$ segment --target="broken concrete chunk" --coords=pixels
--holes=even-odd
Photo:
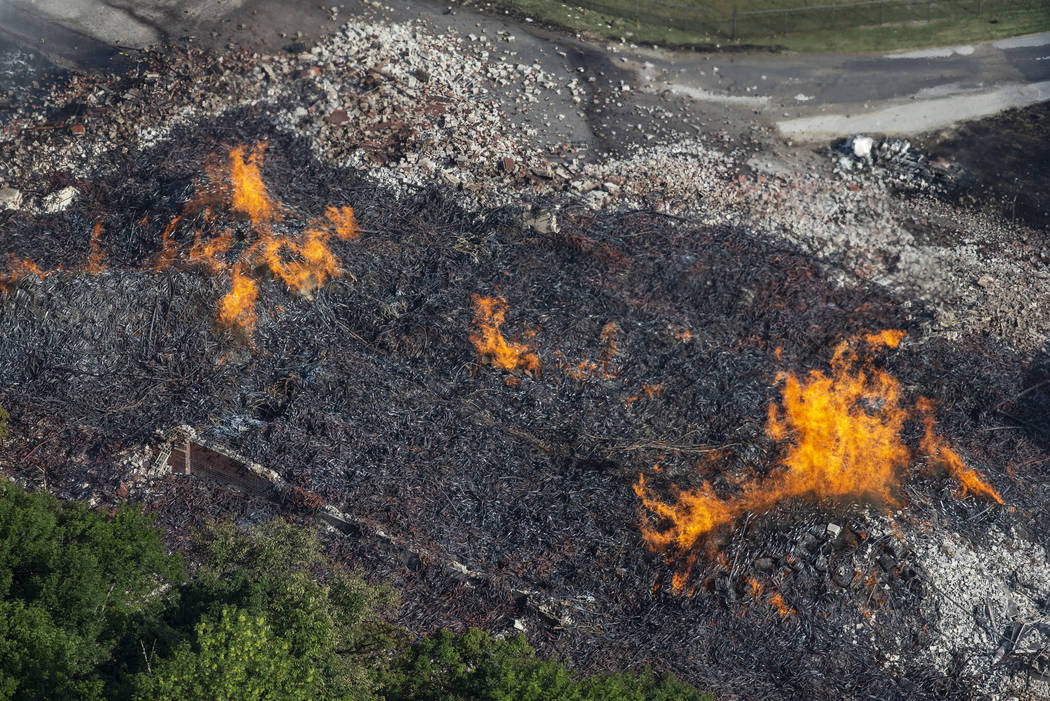
[[[853,153],[856,158],[866,159],[870,159],[874,140],[870,137],[859,135],[851,138],[850,145]]]
[[[526,219],[525,224],[536,232],[544,234],[555,233],[559,232],[556,213],[544,211]]]
[[[77,197],[78,193],[77,189],[71,186],[67,186],[45,197],[42,204],[42,208],[45,213],[51,214],[63,211],[73,204]]]
[[[7,210],[16,210],[20,208],[22,201],[22,196],[21,192],[13,188],[8,187],[0,188],[0,209]]]

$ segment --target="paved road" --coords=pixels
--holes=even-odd
[[[699,54],[580,42],[530,25],[514,26],[497,18],[477,16],[461,9],[451,16],[442,5],[423,0],[403,0],[393,11],[394,19],[428,18],[436,27],[453,26],[465,33],[483,25],[498,31],[511,27],[522,39],[516,46],[523,60],[537,60],[550,70],[578,70],[601,77],[597,88],[616,95],[615,102],[650,107],[657,96],[678,95],[693,101],[693,128],[708,130],[715,124],[739,131],[741,122],[775,124],[786,138],[820,140],[861,131],[905,133],[935,129],[958,120],[981,117],[1011,107],[1050,99],[1050,33],[975,45],[881,55]],[[127,49],[189,38],[204,46],[256,46],[272,50],[295,41],[309,42],[368,8],[359,0],[346,0],[334,14],[320,4],[279,0],[0,0],[0,39],[42,51],[58,63],[92,66],[119,64]],[[550,127],[550,137],[605,144],[625,140],[623,122],[638,118],[609,108],[601,116],[589,115],[590,124],[574,120]],[[636,88],[632,95],[619,95],[623,79]],[[542,127],[543,115],[520,115]],[[549,109],[565,112],[565,106],[552,104]]]

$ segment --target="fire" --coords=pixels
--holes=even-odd
[[[769,598],[770,603],[777,611],[781,619],[785,620],[791,616],[796,614],[796,611],[785,603],[780,592],[774,592]]]
[[[263,157],[268,144],[259,141],[250,150],[242,145],[231,149],[224,168],[220,159],[209,157],[193,198],[184,204],[182,212],[168,223],[161,233],[159,250],[154,257],[152,268],[159,272],[180,264],[203,265],[212,273],[231,272],[232,290],[218,303],[218,320],[222,325],[251,331],[257,319],[258,281],[249,274],[264,267],[292,291],[306,295],[312,294],[329,279],[339,276],[341,263],[329,247],[333,237],[346,242],[362,235],[352,208],[327,206],[324,216],[308,223],[302,231],[289,231],[285,223],[277,233],[275,225],[285,219],[281,203],[270,196],[262,179]],[[99,220],[92,229],[89,255],[80,270],[94,274],[105,269],[105,256],[101,244],[102,224]],[[0,276],[0,284],[12,283],[29,274],[46,274],[32,261],[8,256],[6,268]],[[218,212],[229,211],[243,215],[250,221],[250,231],[246,234],[225,229],[216,233],[214,225]],[[181,243],[180,227],[191,221],[196,222],[192,245]],[[138,225],[145,226],[149,219],[143,218]]]
[[[258,294],[257,286],[254,280],[246,276],[238,269],[234,269],[231,280],[231,289],[221,301],[219,307],[219,320],[225,325],[231,327],[238,327],[250,333],[254,326],[257,318],[255,307]]]
[[[92,232],[90,240],[90,253],[84,267],[85,271],[91,274],[97,274],[105,270],[104,255],[100,247],[99,239],[101,235],[102,221],[97,221]]]
[[[475,294],[471,296],[475,306],[475,322],[481,334],[471,334],[470,338],[480,356],[487,359],[499,368],[510,371],[520,368],[525,371],[537,373],[540,369],[540,360],[524,344],[506,341],[499,330],[505,320],[506,302],[503,298],[485,297]]]
[[[245,147],[236,146],[230,153],[230,183],[232,187],[232,197],[231,206],[233,211],[247,215],[255,228],[263,228],[280,219],[280,205],[271,200],[261,177],[261,169],[263,157],[267,144],[261,141],[253,147],[245,161]]]
[[[1004,503],[998,492],[986,482],[978,472],[966,466],[961,458],[944,439],[936,435],[933,430],[935,422],[932,415],[933,406],[931,401],[921,397],[917,404],[917,409],[922,413],[925,431],[920,445],[923,452],[933,460],[939,460],[949,474],[960,483],[960,498],[969,491],[992,499],[1000,504]]]
[[[790,373],[779,373],[778,380],[784,383],[782,390],[783,410],[771,403],[768,411],[767,434],[776,441],[787,441],[789,445],[784,461],[787,471],[782,475],[776,500],[809,494],[815,497],[836,496],[875,496],[887,501],[893,501],[891,491],[897,481],[897,471],[909,462],[910,454],[900,437],[908,412],[900,404],[900,383],[880,369],[868,373],[856,367],[858,359],[854,350],[845,342],[837,346],[831,361],[831,377],[814,370],[803,380]],[[869,346],[899,344],[899,337],[876,334],[864,338]]]
[[[683,490],[672,484],[673,500],[667,503],[653,494],[641,473],[633,489],[656,523],[642,526],[643,539],[653,550],[687,556],[675,576],[675,592],[681,592],[691,570],[698,541],[713,530],[729,524],[746,512],[765,512],[780,502],[792,498],[874,498],[890,504],[896,503],[895,490],[901,470],[909,464],[913,455],[902,439],[904,423],[916,413],[902,404],[901,383],[883,370],[869,369],[855,348],[861,338],[841,342],[834,351],[829,375],[815,369],[803,378],[787,371],[778,374],[782,402],[769,405],[766,429],[768,437],[785,446],[781,469],[764,481],[745,484],[737,495],[720,497],[708,481],[694,490]],[[933,432],[932,404],[921,397],[914,408],[927,425],[919,450],[940,461],[965,490],[1003,502],[977,472],[967,467],[955,451]],[[897,330],[866,335],[862,340],[868,350],[898,346],[905,334]]]

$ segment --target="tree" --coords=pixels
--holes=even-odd
[[[369,585],[364,579],[331,561],[322,550],[315,531],[277,519],[249,531],[232,524],[213,524],[198,536],[193,556],[198,568],[193,579],[182,589],[179,604],[170,611],[166,621],[176,633],[174,646],[159,650],[161,659],[172,654],[184,664],[205,650],[200,625],[214,626],[232,611],[262,624],[253,631],[280,648],[298,676],[279,676],[283,683],[291,679],[304,679],[305,669],[313,681],[301,690],[313,699],[374,699],[376,661],[384,658],[386,625],[379,619],[379,613],[393,603],[395,597],[389,587]],[[152,689],[151,682],[140,675],[139,688]],[[246,701],[257,697],[250,695],[227,697]]]
[[[0,481],[0,698],[37,699],[99,699],[105,678],[99,666],[111,657],[113,649],[137,622],[158,614],[166,604],[165,592],[181,580],[180,559],[168,555],[158,534],[145,516],[135,509],[121,508],[107,515],[76,504],[63,504],[48,495],[28,493],[8,480]]]
[[[291,654],[290,644],[275,635],[263,616],[252,616],[234,607],[224,607],[218,619],[207,617],[197,624],[195,642],[179,644],[172,656],[162,661],[154,672],[141,677],[135,697],[142,701],[306,701],[328,697],[320,673]]]
[[[482,630],[471,630],[459,635],[444,630],[410,645],[384,677],[383,694],[387,701],[471,700],[496,701],[711,701],[710,697],[671,677],[658,678],[647,672],[596,676],[577,679],[561,663],[537,658],[534,651],[521,635],[499,640]]]

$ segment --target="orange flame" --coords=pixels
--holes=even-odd
[[[278,204],[271,200],[261,177],[262,160],[267,144],[259,141],[252,149],[245,161],[245,147],[236,146],[230,153],[230,178],[233,191],[231,205],[233,210],[248,216],[255,228],[265,227],[281,218]]]
[[[780,592],[774,592],[769,598],[769,602],[777,611],[782,621],[785,620],[791,616],[796,614],[796,611],[785,603]]]
[[[104,255],[100,247],[99,241],[101,233],[102,223],[100,219],[94,226],[90,240],[90,252],[84,267],[85,271],[91,274],[97,274],[105,270]]]
[[[258,283],[247,275],[263,264],[291,290],[306,295],[312,294],[329,279],[340,275],[340,262],[329,247],[333,236],[344,241],[358,239],[361,234],[352,207],[327,206],[324,217],[312,221],[299,233],[274,233],[274,224],[284,219],[281,204],[269,195],[261,174],[266,142],[258,142],[250,150],[238,145],[229,152],[227,171],[213,158],[208,159],[194,197],[184,205],[181,213],[170,221],[161,233],[160,248],[153,263],[153,270],[165,270],[180,262],[205,265],[213,274],[231,270],[232,290],[219,302],[218,319],[224,326],[237,326],[251,332],[257,319],[254,306],[258,298]],[[228,229],[216,234],[212,228],[216,209],[228,207],[230,211],[247,216],[251,223],[250,235],[242,242]],[[90,252],[81,270],[95,274],[105,269],[100,220],[95,224],[90,241]],[[5,285],[29,274],[44,275],[34,262],[9,256],[8,264],[0,276],[0,285]],[[184,247],[178,240],[179,228],[189,217],[199,222],[191,245]],[[144,217],[138,224],[145,225],[148,220]],[[525,358],[526,368],[532,367]]]
[[[673,501],[665,502],[653,495],[642,473],[633,490],[656,519],[656,525],[642,524],[642,536],[652,550],[688,555],[676,574],[676,592],[682,589],[695,559],[694,545],[713,529],[730,524],[743,513],[767,511],[781,501],[796,497],[877,498],[893,504],[899,472],[913,457],[900,436],[911,412],[901,405],[901,383],[884,371],[861,369],[853,340],[840,343],[833,353],[830,376],[814,369],[803,379],[792,373],[780,373],[782,408],[773,403],[769,407],[766,431],[772,440],[787,443],[782,469],[765,481],[745,484],[739,494],[722,498],[706,480],[699,488],[685,491],[672,484]],[[1003,502],[999,496],[974,470],[968,468],[944,440],[934,435],[929,400],[920,399],[916,407],[926,422],[926,434],[920,448],[944,463],[949,473],[971,491]],[[863,337],[868,347],[897,347],[904,333],[884,332]]]
[[[933,406],[931,401],[921,397],[917,403],[917,409],[922,413],[925,431],[920,446],[921,450],[934,460],[938,460],[950,475],[960,482],[959,497],[964,497],[968,491],[990,498],[1000,504],[1004,503],[1002,498],[996,490],[987,483],[977,471],[966,466],[961,458],[944,439],[936,435],[933,430],[935,422],[932,415]]]
[[[228,174],[213,164],[206,165],[206,174],[210,180],[186,206],[183,212],[171,222],[162,234],[162,248],[157,265],[158,269],[168,267],[177,256],[176,245],[172,237],[180,220],[189,213],[203,209],[204,224],[209,225],[215,217],[211,207],[220,206],[228,195],[230,210],[248,217],[255,240],[240,248],[235,260],[229,261],[236,242],[231,231],[227,230],[206,239],[198,228],[186,256],[188,262],[205,264],[215,273],[233,268],[233,290],[220,302],[219,321],[227,326],[239,326],[250,332],[257,318],[254,307],[258,297],[258,283],[246,275],[260,263],[291,290],[304,295],[312,294],[329,279],[338,276],[340,262],[328,246],[333,235],[342,240],[353,240],[360,236],[353,209],[348,206],[326,208],[325,216],[311,222],[298,234],[275,233],[273,225],[283,219],[282,205],[269,195],[261,174],[266,143],[260,141],[247,153],[244,146],[237,146],[230,151]]]
[[[10,286],[29,275],[34,275],[40,278],[45,274],[34,261],[27,259],[19,258],[8,252],[6,269],[0,276],[0,290],[5,290]]]
[[[475,294],[471,296],[475,306],[475,322],[481,334],[471,334],[470,338],[480,356],[489,360],[499,368],[510,371],[520,368],[525,371],[536,372],[540,371],[540,360],[524,344],[506,341],[499,330],[505,319],[506,301],[501,298],[485,297]]]
[[[257,286],[254,280],[242,274],[239,268],[234,268],[231,280],[231,289],[221,301],[219,307],[219,319],[225,325],[231,327],[239,327],[250,333],[254,326],[257,318],[255,307],[258,294]]]

